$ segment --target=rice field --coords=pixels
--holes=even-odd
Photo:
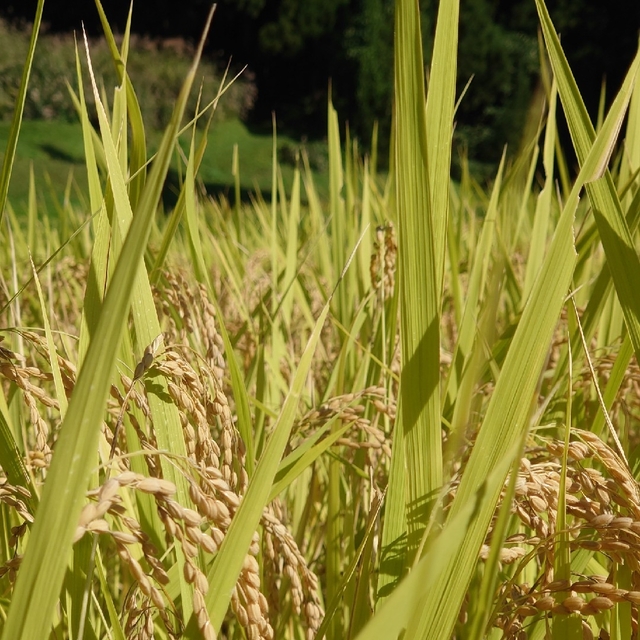
[[[329,197],[320,199],[304,149],[286,189],[274,144],[271,197],[233,204],[207,196],[198,174],[217,100],[200,106],[198,127],[183,116],[198,77],[199,48],[157,152],[150,158],[137,93],[126,75],[128,30],[120,48],[101,14],[120,84],[104,92],[78,62],[92,51],[79,42],[76,96],[87,175],[87,208],[64,204],[54,221],[39,213],[34,182],[26,219],[18,218],[7,196],[30,60],[0,177],[0,620],[3,640],[49,638],[449,639],[637,638],[640,597],[639,387],[640,317],[638,233],[640,214],[640,54],[636,57],[608,113],[591,123],[543,0],[536,0],[541,26],[543,102],[519,154],[504,158],[490,187],[478,185],[462,159],[462,179],[451,182],[458,1],[442,0],[426,88],[418,8],[412,1],[396,0],[394,154],[387,180],[378,177],[376,154],[361,156],[356,141],[341,136],[337,112],[328,104]],[[177,205],[167,213],[161,206],[162,186],[176,154],[181,168]],[[564,112],[580,167],[573,177],[557,138],[559,112]],[[83,98],[86,83],[93,91],[97,112],[90,114]],[[38,17],[29,55],[37,44]]]

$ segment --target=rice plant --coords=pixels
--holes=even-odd
[[[97,0],[119,83],[110,94],[82,71],[81,56],[91,61],[91,48],[79,39],[76,80],[68,86],[83,127],[88,190],[84,210],[62,201],[56,221],[38,212],[36,183],[25,219],[14,213],[7,192],[39,21],[35,25],[9,146],[0,176],[1,265],[0,426],[0,583],[3,638],[461,638],[636,638],[640,597],[640,502],[637,435],[640,337],[640,264],[635,246],[640,209],[640,93],[635,84],[640,59],[637,55],[605,119],[593,128],[543,0],[536,0],[542,32],[544,108],[517,156],[505,155],[491,186],[485,190],[469,173],[463,156],[461,181],[450,180],[454,120],[458,2],[441,0],[427,86],[417,5],[396,1],[394,150],[387,180],[378,178],[375,157],[361,156],[357,142],[341,134],[337,112],[328,104],[329,198],[319,198],[304,150],[287,191],[277,161],[275,136],[271,195],[235,205],[208,197],[197,177],[211,120],[227,86],[188,123],[184,114],[197,74],[201,43],[157,152],[151,154],[136,92],[127,74],[130,22],[119,47]],[[557,132],[557,109],[563,108],[581,169],[571,180]],[[159,203],[172,156],[182,168],[177,206],[166,214]],[[94,97],[96,114],[85,104],[85,87]]]

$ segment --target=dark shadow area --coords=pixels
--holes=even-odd
[[[156,372],[151,368],[144,379],[144,386],[147,393],[155,395],[165,403],[171,403],[172,399],[166,391],[162,384],[156,381],[157,378],[162,378],[162,375]]]
[[[439,367],[438,326],[437,322],[432,322],[423,335],[411,359],[406,363],[402,372],[402,384],[415,390],[415,398],[419,398],[419,403],[402,403],[402,422],[405,439],[409,438],[412,431],[418,428],[418,421],[427,403],[428,399],[433,393],[437,393],[436,386],[439,377],[432,372],[437,372]],[[412,558],[418,546],[435,500],[437,496],[435,492],[429,495],[423,495],[409,505],[407,511],[407,522],[409,534],[408,544],[409,554]],[[416,388],[416,381],[420,388]]]
[[[410,381],[419,381],[424,385],[420,397],[421,403],[409,406],[405,403],[402,408],[403,412],[402,417],[406,437],[409,432],[416,427],[418,418],[428,399],[434,391],[438,378],[430,372],[438,371],[439,363],[439,351],[431,347],[438,344],[437,334],[438,330],[437,324],[432,323],[423,335],[413,356],[405,365],[402,374],[402,379],[408,386],[414,386]]]
[[[231,207],[234,207],[236,203],[236,195],[234,186],[232,185],[216,182],[205,182],[204,185],[207,194],[215,200],[222,198],[226,199]],[[240,204],[251,204],[253,199],[257,193],[257,189],[251,189],[240,186]],[[262,197],[267,201],[271,201],[271,190],[260,190]]]
[[[425,494],[418,499],[408,504],[406,514],[408,535],[407,544],[409,557],[414,558],[417,552],[428,522],[437,499],[438,492],[434,490],[428,494]]]
[[[170,168],[164,185],[162,195],[162,205],[167,212],[172,210],[176,205],[179,197],[181,186],[181,181],[178,172]],[[203,182],[207,195],[216,200],[223,198],[228,201],[232,208],[236,202],[236,194],[234,185],[221,182]],[[254,197],[258,189],[240,187],[240,200],[241,204],[251,204]],[[261,195],[266,201],[270,201],[271,197],[271,190],[260,190]]]
[[[43,143],[38,145],[40,149],[46,153],[51,159],[65,162],[71,164],[80,164],[84,165],[84,159],[81,157],[76,157],[57,147],[48,143]]]
[[[378,597],[384,597],[388,596],[394,591],[404,574],[404,559],[407,543],[407,536],[404,534],[386,546],[381,549],[380,563],[380,567],[379,571],[381,575],[387,575],[392,577],[392,581],[380,589],[378,593]]]

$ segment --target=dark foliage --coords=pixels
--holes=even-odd
[[[327,92],[330,79],[334,103],[342,117],[349,120],[351,130],[367,144],[374,121],[380,121],[382,146],[388,143],[388,127],[391,110],[393,31],[393,0],[220,0],[210,37],[209,53],[220,61],[233,56],[235,69],[247,64],[254,73],[259,96],[250,118],[255,126],[270,126],[272,110],[277,113],[279,125],[287,131],[312,136],[321,136],[325,130]],[[517,145],[533,87],[537,80],[537,17],[534,0],[461,0],[459,92],[473,75],[474,79],[457,114],[456,139],[467,147],[472,158],[495,163],[505,143]],[[617,89],[637,46],[640,23],[640,2],[636,0],[615,0],[605,3],[588,0],[548,0],[548,5],[589,108],[595,116],[602,78],[606,76],[610,95]],[[183,0],[179,5],[169,0],[134,0],[134,30],[153,37],[198,39],[210,0]],[[99,21],[92,0],[46,0],[45,19],[52,31],[78,29],[82,21],[90,33],[100,33]],[[2,0],[0,14],[27,21],[35,10],[36,0]],[[130,0],[102,0],[106,12],[115,27],[123,30]],[[436,0],[422,1],[425,48],[428,52],[438,5]]]

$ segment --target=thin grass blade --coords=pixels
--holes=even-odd
[[[587,177],[587,181],[596,181],[587,186],[587,191],[616,291],[624,313],[625,320],[637,358],[640,358],[640,298],[637,294],[637,284],[640,280],[640,262],[611,176],[606,168],[623,121],[621,117],[609,131],[608,153],[603,155]],[[585,107],[543,0],[535,0],[547,48],[577,156],[583,166],[595,135]],[[636,55],[616,99],[629,103],[640,64],[640,50]],[[598,180],[603,175],[605,180]]]
[[[44,4],[44,0],[38,0],[29,46],[21,80],[20,88],[17,95],[14,113],[0,172],[0,228],[2,225],[14,161],[27,94],[30,75],[42,18]]]
[[[433,227],[435,264],[437,271],[436,278],[442,288],[445,261],[446,235],[450,198],[450,172],[457,71],[457,54],[459,11],[459,0],[442,0],[439,5],[429,78],[429,88],[426,103],[427,150],[429,165],[431,208],[434,219]]]

